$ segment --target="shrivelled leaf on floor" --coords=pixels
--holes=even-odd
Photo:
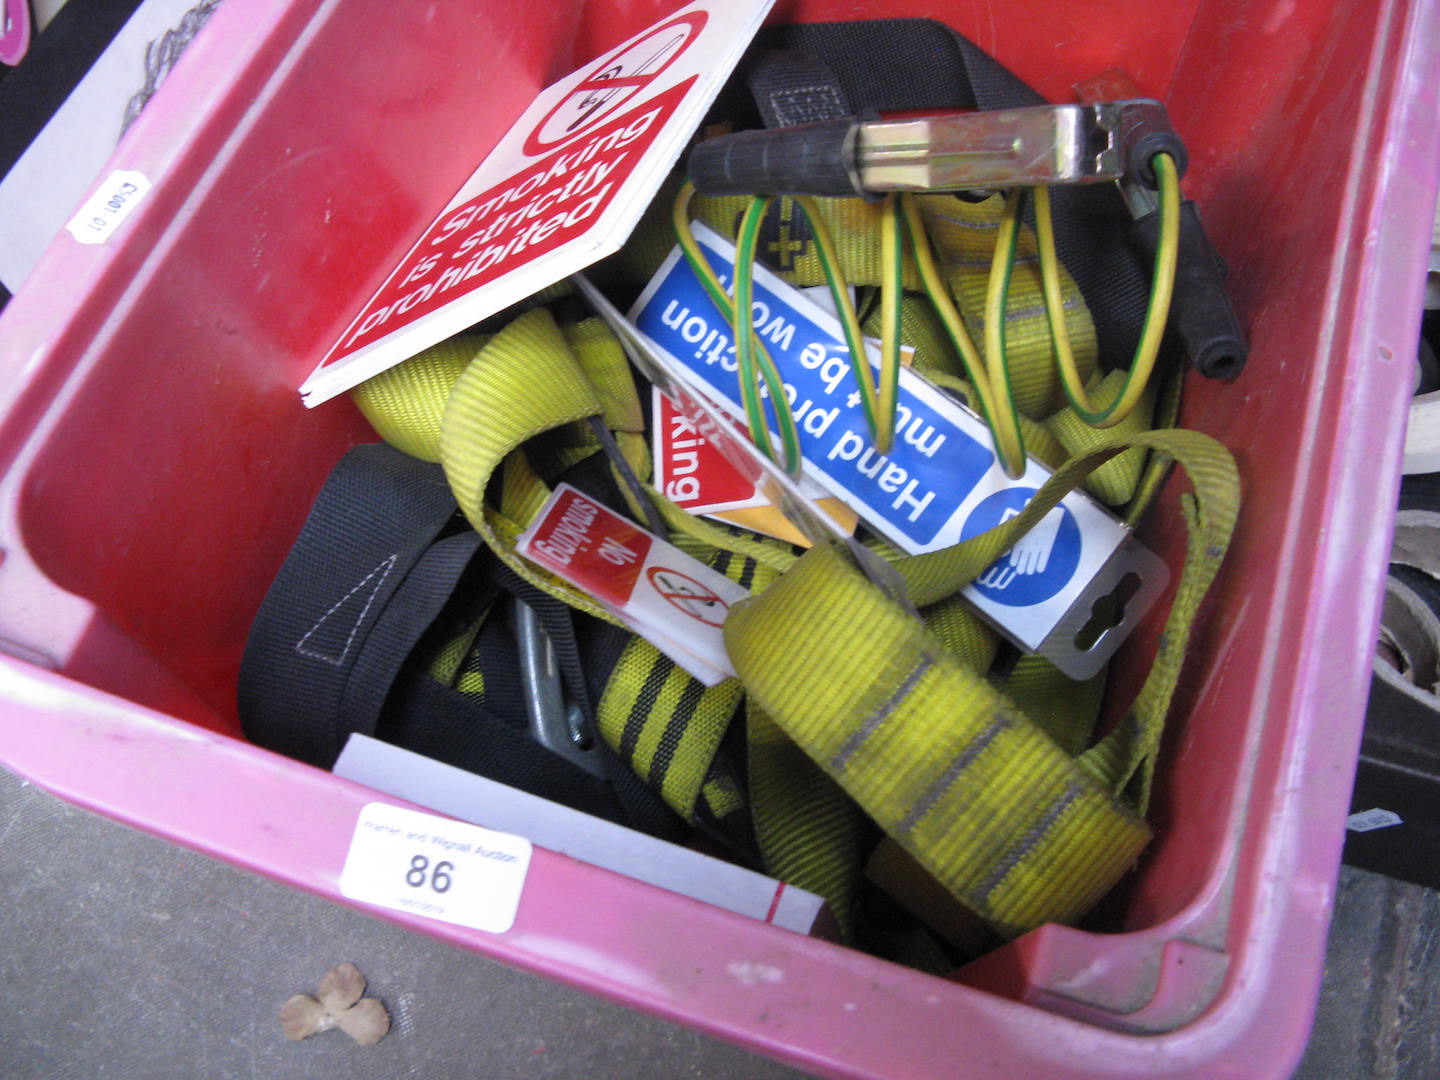
[[[321,978],[317,990],[317,997],[326,1010],[332,1014],[337,1015],[360,1001],[366,986],[365,978],[355,965],[347,962],[332,969]]]
[[[285,1002],[280,1011],[279,1018],[286,1038],[292,1041],[300,1041],[322,1029],[322,1022],[328,1019],[324,1007],[312,996],[302,994],[293,996]]]
[[[352,963],[345,963],[329,971],[321,979],[317,990],[318,998],[303,994],[293,996],[285,1002],[278,1015],[286,1039],[297,1041],[337,1026],[362,1046],[369,1046],[379,1042],[389,1031],[390,1019],[382,1003],[375,998],[362,998],[366,983],[364,977]]]
[[[388,1033],[390,1026],[390,1018],[383,1005],[375,998],[365,998],[336,1017],[336,1024],[362,1046],[369,1046],[379,1042]]]

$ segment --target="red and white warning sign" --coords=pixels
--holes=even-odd
[[[300,389],[306,406],[314,406],[618,250],[631,231],[761,23],[774,0],[748,0],[742,3],[695,3],[655,23],[610,52],[543,90],[363,307]]]
[[[675,406],[659,387],[653,387],[652,446],[656,484],[667,497],[693,514],[705,515],[806,547],[812,541],[792,524],[761,488],[769,486],[763,473],[746,474],[734,463],[735,452],[720,449],[725,441],[743,438],[738,429],[729,433],[718,430],[717,423],[703,424]],[[853,510],[804,477],[798,481],[800,492],[815,503],[842,533],[853,534],[858,520]]]
[[[656,387],[653,392],[653,451],[657,485],[668,498],[693,513],[702,514],[769,505],[756,478],[746,477],[685,414]]]
[[[595,597],[611,612],[709,686],[735,673],[725,651],[721,629],[732,605],[750,594],[745,588],[568,485],[561,485],[517,544],[518,553]]]
[[[730,605],[718,593],[695,578],[671,566],[657,565],[647,568],[646,575],[648,582],[660,597],[679,612],[708,626],[722,628]]]
[[[706,9],[695,6],[642,32],[603,60],[587,69],[582,77],[562,95],[527,135],[523,150],[529,155],[538,156],[572,140],[577,134],[597,125],[647,91],[696,40],[708,21]]]

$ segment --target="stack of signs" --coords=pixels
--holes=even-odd
[[[763,267],[757,265],[751,315],[757,333],[782,374],[800,435],[804,476],[855,509],[867,526],[911,555],[935,551],[974,537],[1016,516],[1051,474],[1034,460],[1019,479],[1007,477],[983,420],[907,368],[900,373],[895,439],[890,452],[881,454],[873,444],[850,369],[850,360],[837,319]],[[1081,492],[1075,491],[964,591],[974,606],[1011,639],[1028,651],[1040,650],[1077,678],[1098,669],[1165,584],[1164,565],[1134,542],[1125,526]],[[677,377],[743,424],[732,330],[676,248],[635,303],[629,317]],[[1095,602],[1108,595],[1112,580],[1130,576],[1141,582],[1122,603],[1124,622],[1103,634],[1104,647],[1076,645],[1074,622],[1084,625]],[[706,258],[722,282],[733,278],[734,246],[698,222],[694,233]],[[1051,639],[1058,629],[1066,630],[1067,640]]]
[[[390,367],[616,252],[628,237],[761,24],[774,0],[740,0],[723,4],[694,3],[638,33],[606,55],[543,90],[360,311],[300,389],[306,406],[317,405]]]

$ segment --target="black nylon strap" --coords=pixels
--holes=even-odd
[[[662,838],[680,839],[687,826],[602,745],[610,778],[596,778],[543,747],[529,735],[514,640],[501,616],[487,620],[473,645],[485,655],[485,701],[440,683],[414,657],[449,639],[486,607],[502,613],[507,605],[493,603],[498,587],[522,596],[540,611],[567,673],[567,688],[582,702],[593,727],[593,706],[570,609],[509,573],[459,516],[441,467],[419,461],[383,443],[352,449],[330,475],[255,619],[242,662],[239,691],[241,725],[251,742],[319,766],[332,767],[350,733],[363,732],[441,761]]]
[[[805,52],[795,51],[759,50],[747,65],[746,73],[765,127],[772,128],[785,127],[851,116],[854,112],[835,72],[826,64]]]
[[[376,733],[383,740],[445,763],[617,823],[643,829],[647,823],[637,822],[608,781],[593,776],[545,749],[524,731],[519,730],[463,694],[444,686],[421,671],[405,669],[396,684],[391,704]],[[670,839],[681,828],[678,819],[671,818],[668,831],[651,826],[645,830]]]
[[[838,94],[853,107],[848,115],[862,110],[953,109],[993,110],[1044,104],[1045,99],[983,50],[940,22],[927,19],[884,19],[777,27],[766,31],[761,39],[767,48],[809,55],[814,66],[805,69],[804,78],[811,82],[822,68],[832,72]],[[1078,286],[1094,319],[1101,362],[1107,367],[1128,366],[1138,343],[1149,296],[1149,270],[1125,238],[1131,219],[1114,185],[1054,185],[1051,196],[1058,256]]]
[[[401,583],[359,651],[341,695],[336,716],[343,719],[343,731],[338,731],[337,756],[345,740],[352,731],[373,735],[387,699],[403,665],[412,654],[418,641],[444,608],[468,564],[480,548],[480,537],[471,530],[441,539],[429,548]]]
[[[886,111],[916,108],[996,108],[1004,105],[981,103],[976,94],[981,88],[994,99],[1028,92],[1033,99],[1013,104],[1036,104],[1039,97],[992,59],[938,21],[924,19],[883,19],[781,26],[765,30],[761,40],[767,49],[808,55],[833,73],[840,93],[852,108],[849,114],[864,109]],[[962,47],[967,45],[978,57],[973,75]]]
[[[439,466],[420,462],[382,443],[355,447],[341,460],[322,489],[295,543],[258,612],[242,660],[238,692],[240,719],[247,738],[260,745],[325,768],[332,765],[349,731],[340,712],[351,676],[382,613],[425,552],[456,522],[456,505]],[[365,682],[373,679],[375,670],[365,664],[361,669]],[[365,698],[366,690],[357,684],[354,695]]]

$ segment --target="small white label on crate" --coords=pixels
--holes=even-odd
[[[1378,808],[1367,810],[1349,815],[1347,822],[1347,829],[1356,832],[1366,832],[1396,825],[1403,824],[1401,817],[1392,811]]]
[[[67,230],[82,244],[98,244],[107,240],[135,208],[151,188],[151,183],[145,175],[135,171],[115,170],[83,205],[67,225]]]
[[[365,805],[359,816],[339,884],[345,897],[492,933],[506,932],[513,924],[530,863],[532,845],[528,839],[378,802]]]

